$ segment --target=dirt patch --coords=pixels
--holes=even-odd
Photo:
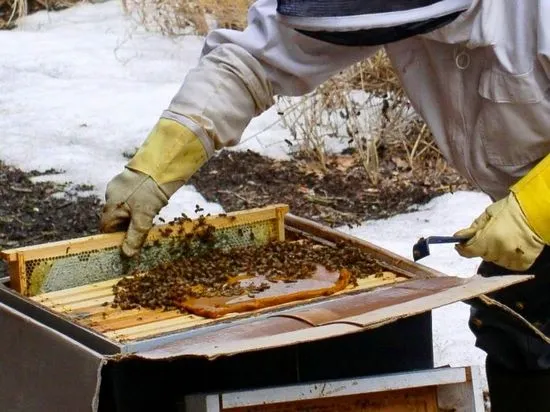
[[[289,161],[276,161],[251,151],[241,152],[224,151],[205,165],[190,181],[207,200],[220,203],[227,212],[276,203],[289,203],[291,213],[331,226],[357,223],[369,219],[385,218],[411,210],[416,205],[424,204],[436,196],[457,190],[473,189],[452,169],[442,164],[440,160],[426,160],[422,167],[412,170],[398,156],[383,160],[379,180],[375,183],[369,181],[363,168],[352,154],[333,157],[328,171],[322,172],[306,159],[296,159]]]
[[[79,191],[89,190],[91,187],[77,186],[69,189],[68,186],[49,182],[32,182],[30,177],[53,173],[57,171],[50,170],[42,173],[37,171],[26,173],[16,168],[8,166],[0,162],[0,250],[5,249],[66,239],[97,233],[98,223],[98,214],[101,209],[100,199],[94,196],[83,196]],[[0,265],[0,276],[2,276],[2,265]]]

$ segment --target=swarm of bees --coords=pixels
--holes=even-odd
[[[279,282],[294,282],[311,277],[320,264],[330,271],[345,269],[350,273],[352,284],[357,284],[357,279],[371,275],[381,275],[384,269],[372,256],[362,249],[350,243],[344,242],[333,247],[318,244],[306,239],[298,241],[273,241],[264,245],[227,248],[207,247],[213,245],[215,228],[207,224],[204,218],[199,218],[192,232],[178,238],[178,243],[173,246],[179,254],[174,260],[162,263],[142,273],[134,273],[122,279],[113,287],[114,297],[113,306],[128,309],[141,307],[153,309],[182,309],[178,307],[188,298],[211,297],[252,296],[270,287],[270,283]],[[260,284],[254,284],[244,287],[237,279],[243,276],[263,275],[267,281]],[[191,251],[190,245],[193,240],[207,246],[199,253]],[[249,236],[253,241],[253,233],[239,230],[239,236]],[[176,228],[167,233],[165,228],[164,236],[169,236]],[[182,216],[184,220],[189,218]]]

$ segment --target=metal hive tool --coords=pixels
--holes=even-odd
[[[430,255],[430,251],[429,246],[431,244],[459,243],[468,241],[469,237],[443,236],[431,236],[426,238],[423,237],[418,240],[413,247],[413,257],[415,261],[422,259]]]

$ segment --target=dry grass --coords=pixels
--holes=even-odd
[[[400,98],[404,98],[404,94],[399,80],[396,75],[391,63],[384,52],[378,52],[377,54],[349,68],[344,75],[349,81],[352,88],[359,89],[381,96],[390,93]]]
[[[247,20],[247,11],[249,6],[254,2],[249,0],[235,0],[231,1],[227,0],[198,0],[205,12],[211,15],[217,23],[217,27],[221,28],[236,29],[242,29],[246,26]]]
[[[150,0],[122,0],[122,4],[125,11],[131,17],[141,26],[148,30],[161,32],[163,34],[169,36],[173,36],[195,32],[200,33],[208,30],[208,26],[205,15],[197,2],[178,0],[180,1]]]
[[[18,18],[28,15],[28,5],[27,0],[0,0],[0,29],[5,29],[14,27],[14,25]]]
[[[0,29],[11,29],[15,27],[18,19],[40,10],[60,10],[69,7],[82,0],[0,0]]]
[[[405,153],[404,158],[396,161],[403,163],[411,170],[424,162],[426,156],[441,156],[433,143],[432,136],[424,122],[416,115],[403,91],[387,57],[383,51],[370,58],[357,64],[322,84],[312,93],[300,99],[279,98],[277,104],[285,124],[291,132],[296,150],[319,163],[324,170],[328,167],[330,148],[336,140],[347,145],[355,154],[364,167],[372,183],[376,184],[379,178],[380,164],[380,148],[390,149],[394,152]]]
[[[134,17],[142,26],[149,30],[158,31],[166,35],[174,36],[192,33],[204,36],[212,27],[236,29],[244,29],[246,22],[247,10],[252,1],[248,0],[168,0],[122,0],[123,6],[127,14]]]

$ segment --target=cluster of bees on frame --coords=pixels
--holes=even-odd
[[[382,266],[366,252],[350,243],[344,242],[333,247],[321,245],[306,239],[298,241],[272,241],[264,245],[231,247],[227,248],[213,247],[216,242],[215,228],[206,221],[206,217],[202,216],[193,222],[192,230],[186,233],[181,223],[193,221],[184,215],[168,224],[161,234],[161,238],[169,238],[169,252],[172,258],[138,275],[123,278],[113,287],[114,297],[113,306],[128,309],[143,307],[154,309],[179,309],[187,299],[241,296],[246,295],[252,298],[269,288],[271,283],[280,282],[291,283],[311,277],[320,264],[330,271],[336,271],[345,268],[351,274],[350,283],[357,284],[357,278],[384,272]],[[250,276],[263,275],[267,281],[258,285],[253,283],[246,286],[235,280],[244,274]],[[240,229],[239,236],[251,236]],[[235,216],[219,215],[234,220]],[[174,231],[181,236],[174,236]],[[193,240],[197,242],[191,247]]]

